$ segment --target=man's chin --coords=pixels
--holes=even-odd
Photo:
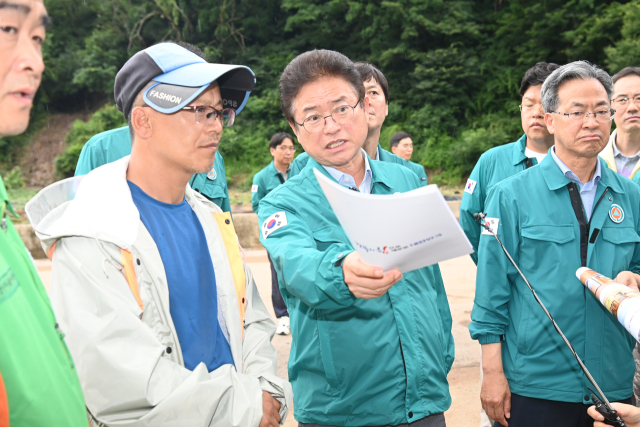
[[[27,115],[25,119],[21,117],[16,120],[10,118],[6,120],[3,119],[0,123],[0,138],[10,136],[15,136],[21,134],[25,132],[29,124],[29,116]]]

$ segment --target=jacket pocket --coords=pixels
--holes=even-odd
[[[637,232],[633,227],[605,227],[602,228],[602,241],[600,244],[599,252],[606,256],[610,259],[609,264],[614,272],[618,272],[628,270],[633,258],[637,244],[640,243],[640,237]]]
[[[635,229],[631,227],[603,227],[602,231],[603,235],[603,239],[609,242],[614,244],[633,243],[640,243],[640,237],[637,233]]]
[[[575,234],[573,225],[530,225],[532,226],[527,226],[522,229],[522,236],[526,238],[534,240],[551,242],[559,244],[563,244],[575,239]]]
[[[567,255],[567,245],[576,240],[576,234],[572,225],[530,225],[522,228],[521,233],[522,238],[519,257],[522,270],[528,271],[536,270],[543,265],[556,265],[561,260],[566,259]]]
[[[330,339],[329,322],[320,316],[319,314],[317,323],[320,347],[320,355],[327,382],[332,388],[339,388],[339,384],[333,358],[333,353],[331,349]]]

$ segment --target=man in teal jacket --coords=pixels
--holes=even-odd
[[[557,64],[540,62],[526,72],[521,82],[520,89],[521,104],[520,106],[522,127],[525,132],[520,139],[515,142],[496,147],[489,150],[482,155],[475,166],[466,184],[460,208],[459,221],[462,228],[472,244],[474,251],[470,256],[477,265],[478,259],[478,246],[481,230],[474,218],[473,214],[484,211],[486,196],[494,185],[503,180],[539,163],[546,155],[547,151],[554,144],[554,138],[548,131],[544,122],[544,111],[542,110],[540,93],[543,82],[558,66]]]
[[[561,66],[546,79],[541,91],[547,127],[554,136],[555,145],[538,167],[528,169],[494,186],[488,197],[486,207],[487,219],[610,401],[631,402],[635,366],[632,352],[635,340],[575,277],[576,270],[583,265],[636,289],[640,275],[640,188],[601,164],[598,154],[607,143],[613,111],[610,107],[612,81],[606,72],[586,62],[580,61]],[[476,292],[470,327],[471,336],[482,344],[483,379],[481,401],[488,415],[504,426],[523,427],[550,425],[559,427],[592,426],[593,422],[587,414],[592,386],[494,237],[483,231],[480,242]]]
[[[75,176],[85,175],[95,168],[120,159],[131,154],[131,138],[129,127],[125,126],[95,135],[86,143],[81,152],[75,172]],[[226,212],[231,211],[226,178],[226,172],[223,158],[217,150],[213,168],[208,174],[195,174],[190,181],[190,187],[202,194]]]
[[[271,192],[260,204],[261,241],[271,255],[281,280],[281,289],[290,313],[293,339],[289,362],[289,377],[295,393],[295,417],[302,426],[357,426],[404,425],[445,426],[443,412],[449,408],[451,400],[447,380],[454,356],[454,344],[451,332],[451,316],[439,268],[435,265],[402,274],[396,270],[386,272],[361,262],[340,225],[314,176],[314,169],[356,191],[375,194],[392,194],[420,188],[420,179],[406,168],[390,163],[372,161],[361,147],[366,137],[368,105],[361,79],[352,62],[341,53],[316,49],[296,57],[284,70],[279,83],[282,109],[300,143],[311,156],[302,172]]]
[[[273,161],[266,167],[254,175],[252,189],[252,203],[253,211],[258,215],[260,201],[273,190],[285,182],[288,178],[291,162],[295,152],[295,148],[292,136],[285,132],[280,132],[273,135],[269,142],[269,146]],[[271,270],[272,292],[272,303],[278,323],[276,333],[280,335],[288,335],[290,332],[290,321],[287,308],[281,294],[278,282],[278,276],[271,258],[267,252]]]
[[[362,147],[371,159],[399,164],[411,170],[419,178],[421,186],[427,186],[428,180],[424,167],[414,162],[410,162],[383,149],[379,143],[381,128],[388,113],[389,91],[389,87],[388,82],[384,74],[373,65],[366,62],[356,62],[355,66],[360,75],[364,85],[366,95],[369,100],[369,106],[370,110],[367,118],[368,132],[366,139]],[[295,159],[291,165],[290,177],[297,175],[305,166],[309,159],[308,153],[303,153]]]

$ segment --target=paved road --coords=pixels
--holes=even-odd
[[[479,413],[480,409],[479,394],[480,389],[479,368],[480,352],[478,344],[470,339],[467,327],[469,323],[475,288],[475,266],[469,257],[464,256],[440,264],[453,318],[453,326],[452,330],[456,346],[454,364],[449,376],[450,390],[452,397],[452,406],[445,414],[447,427],[475,427],[479,425]],[[252,269],[260,294],[273,317],[274,315],[271,302],[271,288],[269,264],[264,250],[258,251],[246,251],[247,261]],[[273,344],[278,353],[278,375],[287,379],[287,364],[291,340],[291,336],[275,336]],[[51,263],[47,260],[36,260],[36,266],[47,289],[51,275]],[[285,424],[286,427],[293,427],[297,426],[291,411]]]

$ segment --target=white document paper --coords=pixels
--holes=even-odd
[[[472,246],[436,185],[429,185],[409,192],[390,195],[370,195],[350,190],[332,181],[317,170],[314,170],[316,177],[336,216],[354,248],[366,264],[379,267],[386,271],[396,269],[406,272],[472,253]]]

